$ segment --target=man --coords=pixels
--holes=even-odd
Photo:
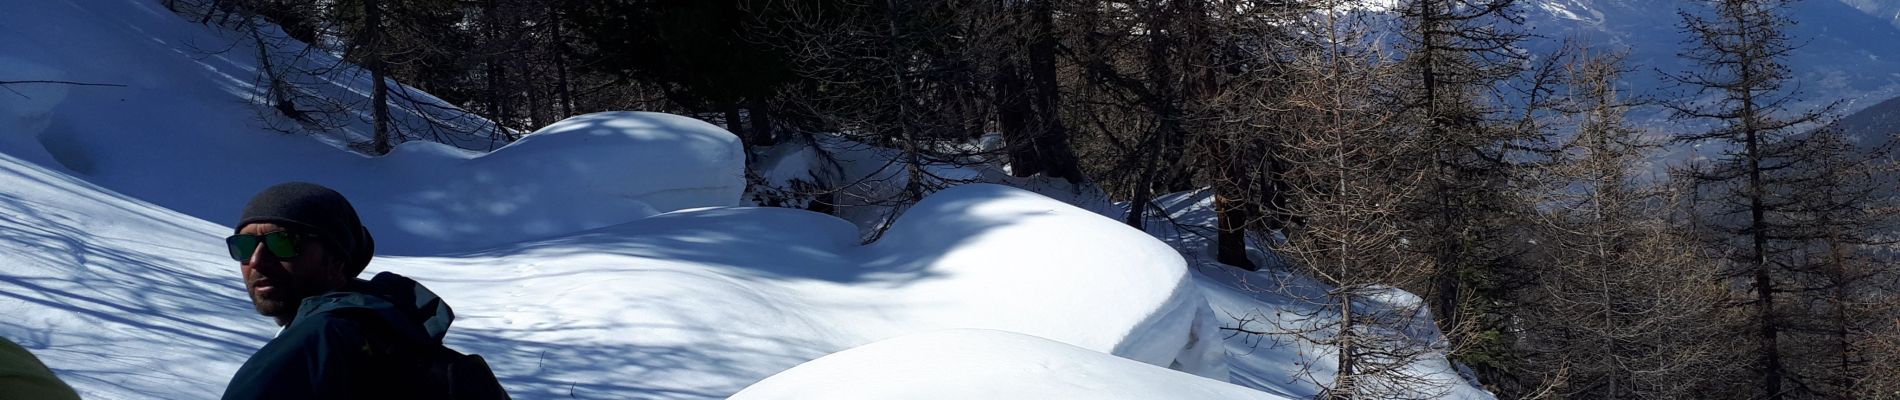
[[[272,186],[259,193],[246,205],[234,235],[226,239],[228,250],[240,267],[247,294],[260,314],[273,318],[282,330],[239,369],[225,391],[224,399],[400,399],[448,397],[450,383],[442,382],[442,352],[459,355],[440,345],[454,315],[449,307],[430,291],[409,279],[386,271],[367,281],[355,278],[371,260],[375,242],[349,202],[338,192],[315,184],[294,182]]]

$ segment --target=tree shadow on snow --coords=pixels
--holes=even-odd
[[[208,397],[222,386],[225,372],[203,366],[232,365],[268,339],[266,322],[256,318],[246,299],[235,266],[225,275],[207,259],[178,259],[166,254],[210,252],[218,239],[206,235],[206,249],[165,248],[168,238],[123,237],[91,230],[87,226],[111,226],[103,221],[81,221],[60,211],[60,206],[32,202],[8,193],[0,193],[0,215],[9,220],[0,226],[0,247],[18,250],[0,270],[0,300],[10,315],[0,319],[0,333],[39,354],[58,375],[76,383],[117,387],[127,392],[158,395],[161,385],[174,390],[204,386]],[[256,319],[258,329],[232,328],[231,320]],[[197,379],[163,372],[196,369]],[[164,359],[144,358],[154,349],[163,349]],[[76,191],[82,196],[99,191]],[[176,232],[152,232],[168,236]]]
[[[751,272],[739,278],[754,276],[782,280],[818,280],[849,284],[872,284],[898,286],[939,276],[929,268],[948,254],[988,231],[1039,215],[1030,213],[985,217],[962,215],[918,221],[900,221],[900,225],[879,242],[858,246],[856,228],[841,219],[809,211],[779,208],[723,208],[695,210],[666,214],[611,227],[592,230],[560,238],[506,246],[460,255],[464,257],[501,257],[518,254],[540,257],[602,254],[673,261]],[[979,200],[941,201],[946,209],[962,209]],[[592,271],[564,271],[542,267],[542,276],[585,273]],[[1008,264],[1010,254],[1006,252],[987,252],[999,264]],[[447,281],[488,280],[480,276],[440,277]]]
[[[464,351],[483,354],[513,398],[639,399],[702,399],[727,397],[755,381],[797,364],[830,353],[823,345],[764,334],[746,334],[695,326],[600,323],[583,327],[559,328],[457,330],[450,334],[449,344]],[[599,338],[551,343],[515,339],[523,334],[570,334],[583,337],[613,332],[622,333],[655,331],[697,332],[697,336],[689,343],[658,345],[627,338]]]

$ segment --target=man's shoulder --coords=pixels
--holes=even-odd
[[[362,310],[376,312],[387,310],[392,311],[400,311],[394,303],[379,294],[364,288],[352,287],[341,289],[303,299],[298,311],[297,316],[293,321],[302,320],[308,317],[322,316],[335,314],[341,311]]]
[[[343,287],[328,293],[303,299],[292,325],[296,325],[298,320],[310,319],[327,325],[339,319],[355,321],[359,324],[383,328],[399,340],[416,343],[440,344],[454,318],[453,310],[439,297],[413,280],[392,273],[384,272],[369,280],[354,279]]]
[[[347,376],[375,363],[367,361],[370,340],[361,321],[330,313],[319,313],[298,318],[251,356],[238,370],[226,390],[225,399],[258,399],[347,398],[348,386],[340,383],[357,381]]]
[[[364,396],[385,396],[389,398],[413,398],[411,391],[423,390],[413,382],[423,382],[416,367],[424,357],[440,345],[440,336],[431,336],[424,322],[437,316],[413,306],[416,293],[427,294],[429,301],[422,304],[440,303],[432,294],[409,280],[411,292],[390,294],[391,288],[402,289],[403,285],[390,285],[388,279],[378,275],[382,282],[355,280],[338,290],[304,299],[295,319],[242,366],[227,391],[227,398],[294,398],[300,393],[322,398],[360,398]],[[358,387],[379,389],[369,392],[359,392]]]
[[[347,307],[332,307],[331,309],[308,313],[299,312],[300,316],[282,330],[272,342],[284,341],[289,342],[306,341],[332,337],[342,334],[350,334],[359,335],[363,327],[364,319],[357,316],[360,311],[351,310]]]

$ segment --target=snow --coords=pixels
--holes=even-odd
[[[551,125],[494,152],[476,152],[429,142],[401,144],[389,155],[373,158],[342,151],[337,146],[369,137],[369,124],[359,122],[311,137],[274,131],[281,122],[260,116],[254,102],[255,49],[234,32],[192,24],[151,1],[113,0],[36,5],[23,2],[0,3],[0,31],[18,32],[21,40],[0,41],[0,53],[19,58],[0,59],[9,80],[67,80],[128,86],[7,85],[25,94],[4,100],[6,123],[0,150],[75,175],[112,190],[208,221],[230,223],[251,194],[278,181],[299,180],[327,185],[352,198],[386,254],[419,255],[466,250],[587,229],[689,207],[737,205],[744,187],[742,151],[735,136],[703,121],[657,113],[608,113],[578,116]],[[329,80],[305,85],[333,95],[358,96],[368,79],[340,72]],[[397,126],[418,126],[423,116],[398,112]]]
[[[1216,263],[1211,242],[1214,224],[1211,192],[1205,190],[1162,195],[1155,200],[1177,224],[1164,221],[1150,221],[1148,232],[1181,250],[1195,272],[1194,280],[1221,321],[1221,327],[1281,332],[1320,330],[1319,336],[1326,336],[1324,329],[1336,318],[1325,304],[1332,301],[1327,295],[1331,287],[1293,271],[1292,267],[1277,263],[1256,244],[1250,243],[1250,258],[1263,267],[1259,272],[1243,271]],[[1287,335],[1260,336],[1229,331],[1222,333],[1231,372],[1229,382],[1290,398],[1316,398],[1335,377],[1337,348]],[[1402,368],[1406,374],[1432,384],[1416,387],[1408,398],[1471,399],[1494,399],[1493,395],[1479,388],[1439,352],[1425,354]],[[1411,323],[1400,327],[1397,333],[1419,348],[1441,348],[1444,340],[1417,296],[1395,288],[1382,288],[1354,307],[1370,313],[1408,313]]]
[[[366,222],[382,242],[392,243],[385,251],[400,254],[426,254],[431,251],[464,250],[594,228],[685,208],[737,205],[744,189],[743,154],[737,137],[701,120],[659,113],[614,112],[576,116],[548,126],[496,151],[475,157],[445,145],[409,144],[383,158],[352,160],[368,171],[326,170],[333,175],[309,179],[328,183],[354,199],[366,221],[391,221],[389,228]],[[351,176],[378,176],[374,182],[360,182]]]
[[[1007,331],[963,329],[920,333],[881,341],[816,359],[762,381],[731,397],[736,400],[787,399],[985,399],[1008,398],[1031,399],[1267,399],[1284,398],[1090,351],[1054,341]],[[863,382],[839,386],[838,382]]]
[[[1244,274],[1205,262],[1205,245],[1127,227],[1099,190],[1056,181],[1008,178],[1000,167],[935,167],[936,175],[1010,184],[969,184],[933,193],[895,219],[877,242],[861,243],[868,222],[887,219],[890,210],[862,204],[855,220],[788,208],[743,207],[745,153],[732,134],[695,119],[660,113],[618,112],[581,115],[550,125],[498,149],[410,140],[383,157],[365,157],[344,148],[368,135],[360,122],[311,135],[278,133],[253,104],[255,64],[243,49],[210,55],[200,49],[231,46],[235,33],[182,20],[151,0],[0,2],[0,80],[73,80],[125,87],[24,84],[0,89],[0,316],[0,336],[24,345],[88,399],[214,398],[245,358],[269,340],[276,327],[253,311],[221,242],[246,199],[269,184],[299,179],[334,187],[350,198],[377,239],[378,254],[364,276],[390,270],[415,279],[442,296],[461,317],[446,339],[451,347],[485,356],[514,398],[721,398],[758,384],[744,396],[783,397],[834,376],[884,371],[886,379],[852,385],[874,397],[949,397],[968,389],[1003,398],[1233,398],[1309,397],[1320,387],[1283,365],[1329,365],[1324,346],[1291,347],[1301,351],[1243,348],[1247,338],[1224,335],[1231,316],[1299,307],[1287,291],[1260,291],[1221,284],[1232,276],[1282,277],[1285,271]],[[836,167],[812,152],[788,149],[766,179],[887,177],[888,148],[839,151]],[[327,94],[360,94],[367,80],[346,73],[311,81]],[[1204,225],[1212,215],[1204,201],[1178,201],[1175,220]],[[1486,397],[1462,381],[1445,380],[1452,398]],[[411,124],[426,116],[407,114],[397,118]]]
[[[449,301],[462,317],[447,341],[459,349],[484,354],[517,398],[594,397],[716,398],[803,361],[886,337],[943,328],[989,328],[1032,334],[1106,354],[1220,377],[1225,359],[1209,357],[1208,303],[1193,286],[1178,255],[1161,243],[1082,210],[1010,187],[968,184],[934,195],[900,219],[885,240],[859,247],[854,227],[835,217],[789,209],[726,207],[679,211],[552,239],[519,243],[466,254],[430,257],[379,256],[368,272],[395,271],[419,280]],[[0,161],[5,187],[4,264],[0,264],[0,311],[35,318],[9,321],[0,332],[33,350],[88,398],[212,397],[246,355],[268,339],[272,326],[252,313],[217,241],[229,228],[115,194],[85,182],[5,156]]]
[[[805,211],[769,208],[710,208],[675,212],[555,239],[510,245],[459,257],[380,261],[371,267],[405,272],[429,285],[469,317],[450,337],[466,332],[494,336],[463,343],[489,356],[511,389],[534,398],[564,396],[569,387],[601,397],[626,389],[661,397],[719,397],[800,362],[880,339],[942,328],[989,328],[1025,333],[1157,365],[1225,361],[1180,356],[1204,354],[1205,348],[1188,349],[1192,324],[1208,321],[1158,314],[1207,304],[1192,287],[1178,256],[1165,245],[1073,207],[1015,189],[991,185],[967,185],[935,194],[900,219],[883,241],[857,246],[855,228],[841,219]],[[453,278],[478,265],[499,270],[475,281]],[[602,377],[631,376],[652,387],[618,387]],[[1184,365],[1183,369],[1218,373],[1218,365]],[[1119,254],[1084,251],[1103,246],[1127,249]],[[623,363],[606,362],[599,357],[622,357]],[[660,388],[690,395],[655,394]],[[506,296],[456,295],[505,292]],[[527,384],[509,379],[534,376]]]
[[[860,227],[860,235],[869,239],[895,213],[890,200],[900,197],[910,178],[901,162],[902,152],[855,141],[840,134],[813,135],[812,140],[797,139],[759,150],[755,162],[766,186],[780,196],[794,198],[791,206],[803,208],[811,200],[809,194],[800,194],[800,183],[841,188],[831,201],[840,216]],[[1100,188],[1087,185],[1078,186],[1064,180],[1039,177],[1020,178],[1010,175],[1007,166],[974,163],[971,159],[954,162],[925,162],[921,166],[931,184],[942,184],[948,181],[997,183],[1024,189],[1116,219],[1120,213]],[[986,136],[968,145],[975,148],[993,148],[996,137]]]

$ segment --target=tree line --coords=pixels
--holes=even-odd
[[[1801,108],[1785,58],[1801,41],[1785,36],[1787,0],[1727,0],[1681,4],[1682,55],[1699,69],[1650,72],[1599,46],[1568,44],[1551,53],[1525,50],[1532,41],[1563,41],[1525,33],[1521,0],[1406,0],[1378,10],[1351,0],[413,0],[164,0],[183,16],[248,32],[260,60],[261,110],[322,130],[335,115],[367,115],[376,135],[361,150],[384,154],[397,142],[458,130],[502,143],[570,115],[624,109],[676,112],[722,123],[752,149],[807,142],[830,134],[896,150],[905,187],[885,201],[901,206],[958,179],[937,175],[932,166],[1003,158],[1016,176],[1043,176],[1101,190],[1130,205],[1124,220],[1139,229],[1163,219],[1155,197],[1195,189],[1211,190],[1218,221],[1211,235],[1214,261],[1243,269],[1287,265],[1336,288],[1314,299],[1316,327],[1228,326],[1243,334],[1290,335],[1337,348],[1337,364],[1305,375],[1335,399],[1410,397],[1428,383],[1405,367],[1429,352],[1449,352],[1490,390],[1506,398],[1873,398],[1900,397],[1900,316],[1893,260],[1892,156],[1829,127],[1835,106]],[[336,102],[299,88],[299,74],[319,73],[273,50],[289,39],[341,56],[373,74],[370,104]],[[1661,73],[1679,89],[1660,98],[1628,94],[1618,82],[1634,73]],[[1673,127],[1638,126],[1627,115],[1646,106],[1670,111]],[[1390,287],[1421,295],[1415,306],[1368,307]],[[1445,333],[1445,340],[1421,342],[1404,328],[1422,317]],[[392,108],[431,116],[423,126],[398,126],[389,117]],[[454,105],[444,109],[387,83],[393,79]],[[480,133],[454,121],[458,112],[495,122]],[[831,195],[845,182],[819,182],[798,190]],[[988,134],[1002,138],[998,149],[971,148]],[[1694,147],[1686,160],[1666,160],[1663,151]]]

